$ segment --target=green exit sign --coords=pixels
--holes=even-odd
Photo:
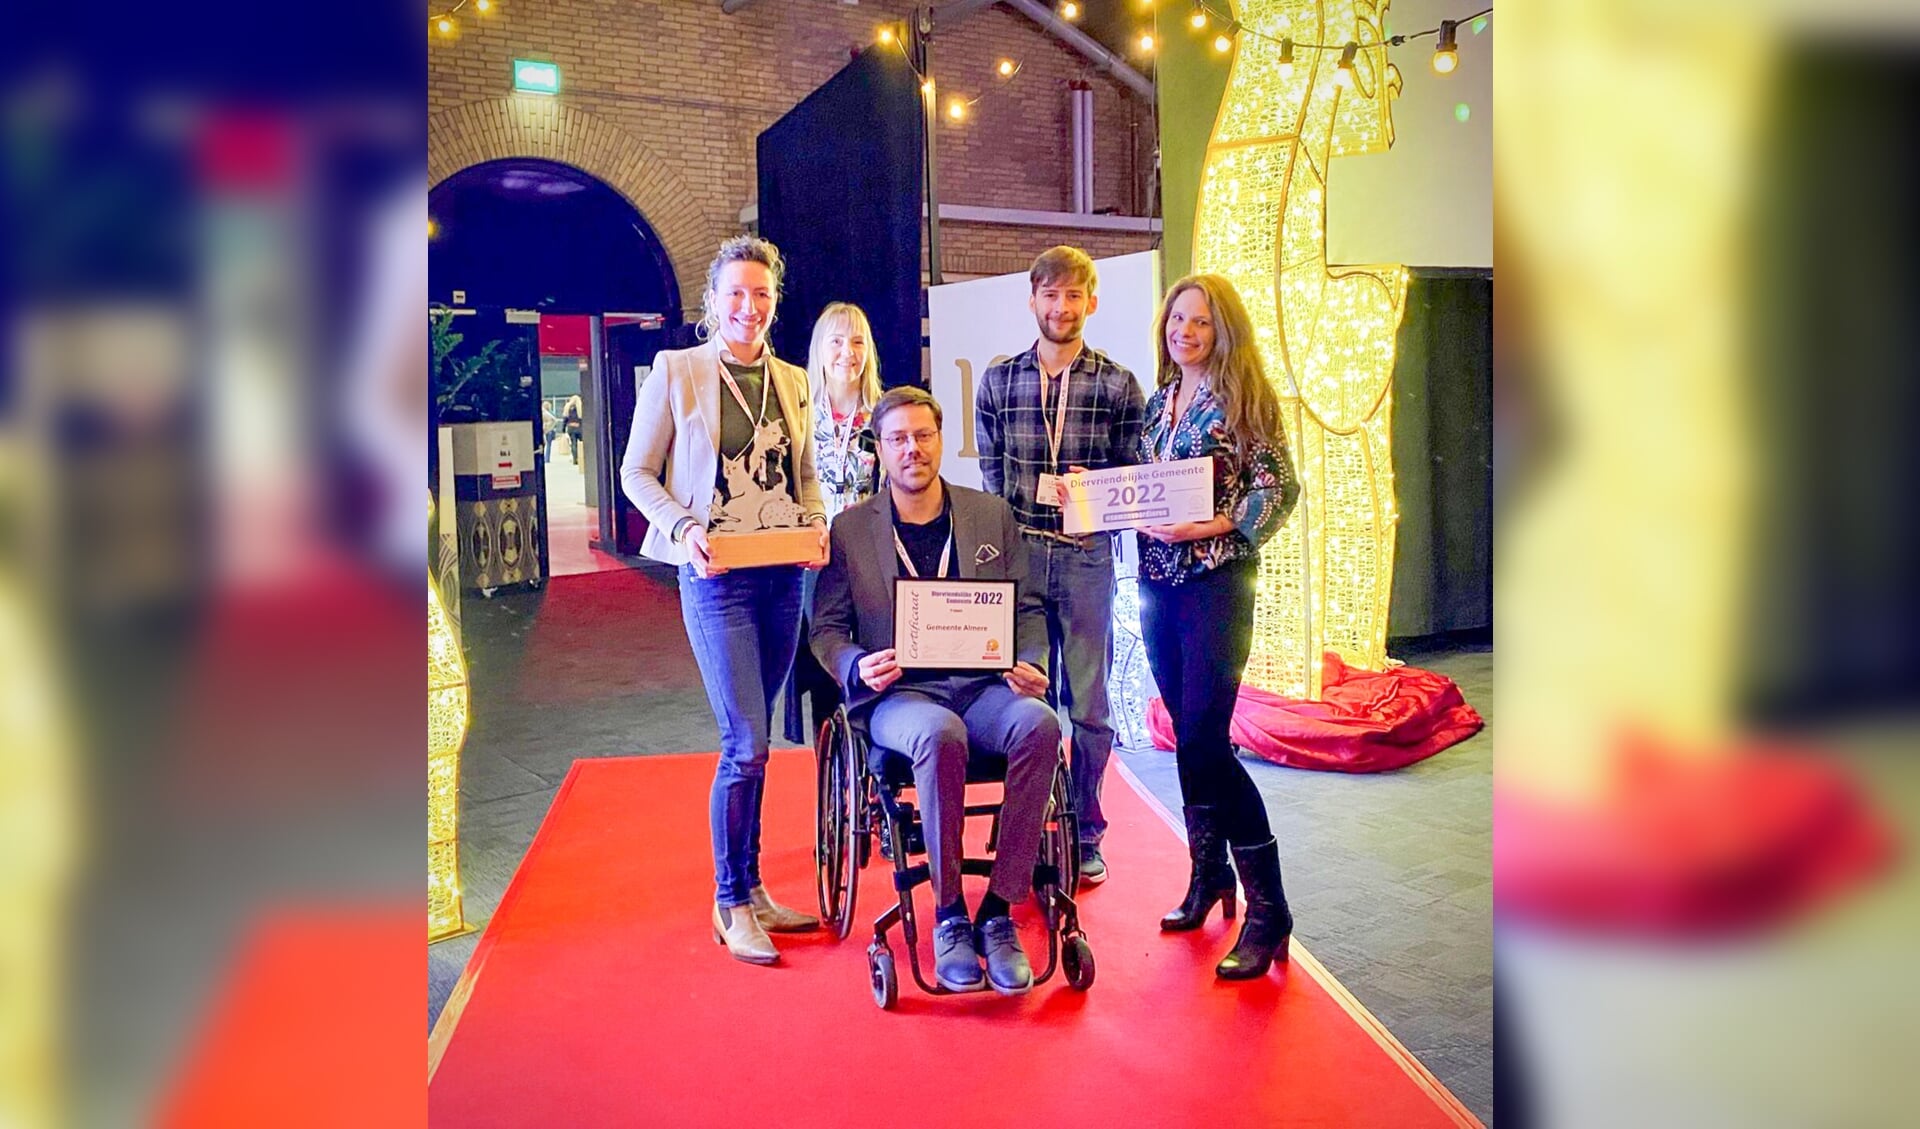
[[[556,95],[560,88],[560,72],[556,63],[516,59],[512,62],[515,91],[542,94]]]

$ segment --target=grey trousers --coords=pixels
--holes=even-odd
[[[1058,716],[1042,701],[1017,694],[996,677],[991,685],[974,695],[953,693],[959,680],[894,688],[873,706],[868,729],[874,743],[910,757],[927,840],[936,908],[950,905],[961,897],[962,830],[964,819],[964,785],[969,746],[1006,755],[1008,766],[997,850],[989,890],[1013,904],[1029,896],[1060,738]],[[952,704],[965,705],[957,714]]]

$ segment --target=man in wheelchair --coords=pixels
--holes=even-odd
[[[809,645],[822,665],[844,686],[849,713],[867,712],[871,741],[909,757],[923,814],[937,918],[934,934],[935,976],[950,991],[994,990],[1012,996],[1029,990],[1034,974],[1010,918],[1010,906],[1029,896],[1061,737],[1057,717],[1045,703],[1047,631],[1038,589],[1028,584],[1026,554],[1011,508],[996,496],[947,484],[940,478],[942,410],[933,397],[916,387],[888,391],[874,408],[873,423],[888,489],[840,514],[832,525],[830,562],[819,577]],[[1016,583],[1015,667],[1004,673],[901,669],[894,645],[894,580],[899,576],[1010,580]],[[1006,757],[1007,768],[996,855],[987,892],[970,923],[961,885],[965,779],[970,750]]]

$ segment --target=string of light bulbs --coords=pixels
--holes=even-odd
[[[1339,51],[1342,55],[1337,64],[1337,76],[1343,81],[1350,81],[1355,57],[1361,44],[1356,41],[1334,44],[1309,43],[1288,38],[1276,38],[1221,13],[1205,0],[1193,0],[1189,25],[1196,30],[1204,30],[1212,19],[1219,21],[1224,29],[1214,40],[1214,49],[1223,53],[1231,49],[1233,35],[1246,34],[1277,45],[1281,48],[1280,65],[1284,68],[1292,66],[1294,50]],[[1438,38],[1430,64],[1437,75],[1448,75],[1458,69],[1457,33],[1459,26],[1487,20],[1493,13],[1494,8],[1489,7],[1458,19],[1442,20],[1437,27],[1387,36],[1382,42],[1387,47],[1398,47],[1416,39],[1433,36]]]
[[[454,18],[458,13],[470,5],[478,12],[484,15],[490,15],[497,6],[494,0],[459,0],[453,6],[445,11],[429,17],[429,25],[443,37],[449,37],[457,33],[458,25]]]
[[[922,72],[907,50],[897,24],[882,24],[875,34],[881,45],[894,47],[920,83],[923,94],[932,97],[936,95],[936,85],[932,77]],[[955,121],[964,120],[968,110],[986,97],[988,92],[984,91],[970,99],[955,95],[948,100],[947,116]],[[994,70],[1000,81],[1009,82],[1023,70],[1024,61],[1003,57],[996,61]]]

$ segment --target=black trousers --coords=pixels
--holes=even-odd
[[[1236,561],[1175,585],[1140,579],[1142,630],[1149,665],[1174,726],[1178,774],[1185,804],[1212,806],[1221,832],[1232,846],[1253,846],[1272,838],[1264,802],[1245,767],[1238,761],[1230,735],[1230,722],[1251,647],[1257,560]]]

